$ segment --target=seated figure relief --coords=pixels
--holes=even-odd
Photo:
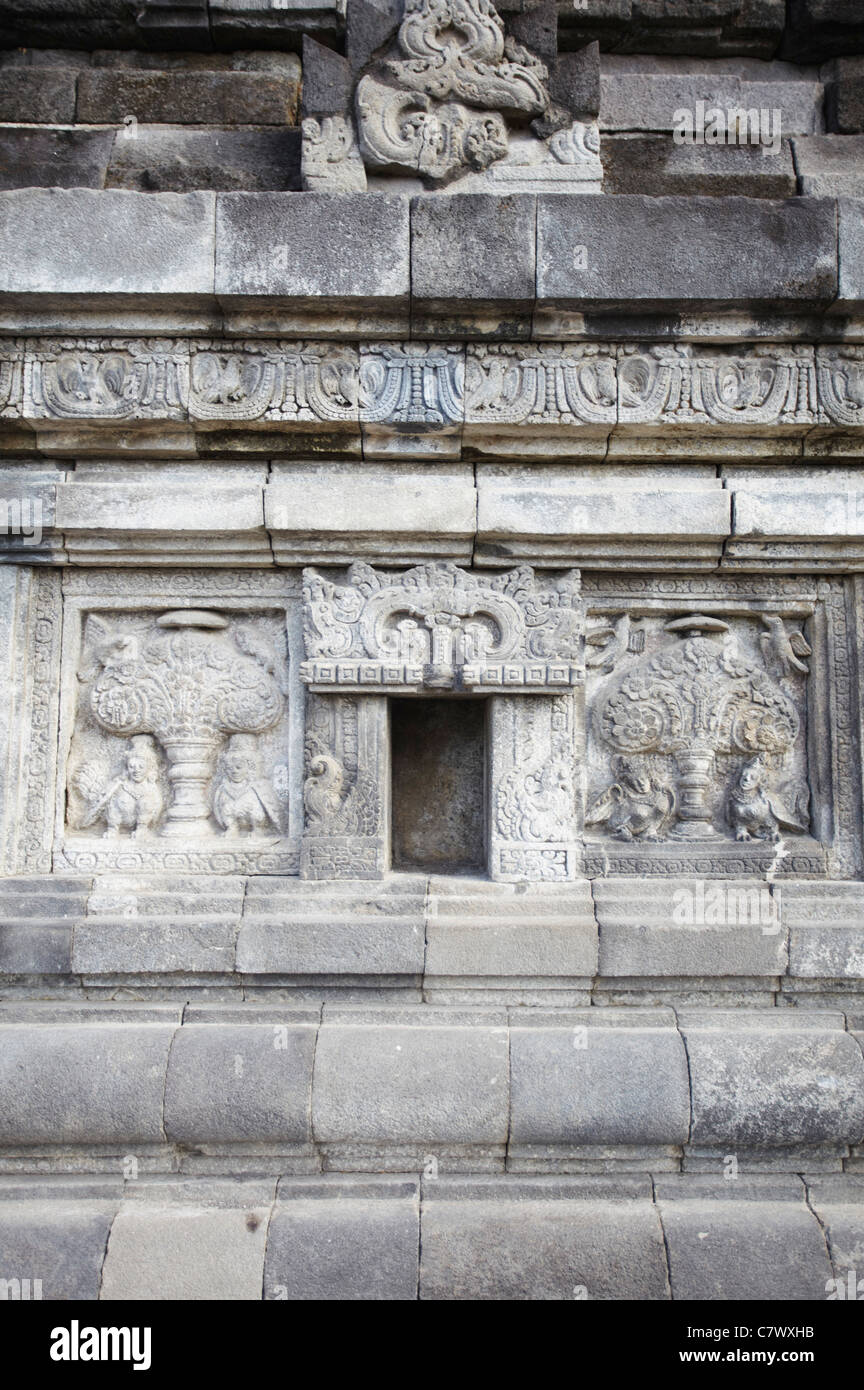
[[[115,839],[128,832],[133,839],[157,831],[164,809],[164,798],[160,783],[160,761],[152,740],[148,735],[140,735],[130,739],[119,773],[105,780],[97,767],[85,763],[73,776],[72,785],[87,807],[77,823],[83,829],[100,822],[105,825],[104,838]]]
[[[254,738],[248,735],[233,735],[220,758],[220,770],[214,785],[213,814],[224,835],[265,833],[280,830],[280,808],[271,783],[261,776],[260,758]]]
[[[617,760],[617,779],[592,803],[586,814],[586,826],[604,826],[607,832],[622,840],[642,839],[652,841],[662,840],[675,821],[677,802],[675,791],[662,776],[642,768],[622,758]]]
[[[777,793],[766,787],[768,772],[761,758],[757,756],[743,765],[729,794],[727,809],[727,818],[738,842],[757,839],[775,842],[782,838],[782,831],[794,834],[806,833],[809,823],[807,804],[809,797],[806,787],[792,787],[791,792],[794,804],[790,809]]]

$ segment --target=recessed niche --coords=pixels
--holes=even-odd
[[[452,870],[482,869],[485,861],[486,701],[471,699],[392,699],[391,704],[392,772],[392,858],[394,867],[405,869]]]

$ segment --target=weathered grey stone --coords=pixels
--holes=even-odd
[[[297,1022],[287,1010],[284,1024],[256,1023],[253,1010],[249,1022],[241,1025],[184,1025],[174,1041],[169,1062],[165,1098],[165,1131],[170,1140],[190,1143],[264,1141],[304,1143],[310,1138],[309,1116],[317,1020],[314,1015]]]
[[[134,0],[64,0],[59,8],[55,0],[3,0],[0,10],[0,31],[9,45],[54,48],[97,48],[103,45],[119,45],[133,46],[136,40],[136,13],[139,7]]]
[[[334,47],[343,40],[345,10],[338,0],[291,0],[277,8],[268,0],[209,0],[208,9],[211,37],[216,48],[229,51],[245,48],[283,50],[287,48],[300,49],[303,34],[311,34]]]
[[[427,982],[438,977],[455,986],[461,979],[480,986],[488,976],[516,981],[548,977],[550,983],[556,978],[568,980],[593,977],[597,967],[597,932],[588,883],[563,886],[488,884],[456,878],[448,880],[436,877],[430,887],[428,906],[426,969]]]
[[[475,309],[493,310],[502,315],[501,333],[519,335],[520,326],[527,337],[535,294],[535,245],[536,199],[527,193],[496,197],[479,194],[466,194],[454,199],[441,199],[431,195],[411,200],[411,286],[413,311],[421,316],[448,313],[456,315]],[[483,255],[478,257],[477,248],[482,241]]]
[[[659,198],[634,195],[565,197],[538,197],[537,299],[572,308],[595,307],[642,309],[679,306],[766,304],[831,303],[837,289],[835,209],[831,200],[802,198],[776,202],[763,199]],[[742,244],[750,248],[746,258],[739,253]]]
[[[557,52],[558,13],[556,0],[542,0],[518,9],[507,17],[507,31],[519,45],[523,45],[529,49],[548,65],[554,62]]]
[[[412,1301],[417,1297],[419,1246],[419,1190],[416,1181],[394,1178],[341,1178],[335,1176],[323,1179],[283,1179],[270,1223],[264,1283],[265,1300],[343,1300]]]
[[[216,294],[227,303],[246,303],[270,296],[289,297],[301,306],[324,307],[341,305],[348,309],[379,304],[396,307],[407,303],[409,289],[408,200],[403,198],[374,195],[308,193],[304,194],[219,195],[217,215]],[[361,245],[370,253],[358,261],[355,249]]]
[[[249,976],[421,976],[423,968],[425,878],[402,875],[386,884],[300,882],[296,880],[259,877],[249,883],[242,924],[237,941],[237,970]]]
[[[601,1009],[548,1013],[520,1010],[511,1020],[511,1142],[515,1144],[685,1144],[690,1126],[690,1103],[686,1053],[671,1011]]]
[[[23,1184],[6,1178],[0,1185],[0,1281],[29,1281],[29,1298],[39,1297],[46,1301],[95,1300],[99,1297],[100,1280],[109,1233],[121,1196],[119,1179],[113,1200],[108,1194],[105,1179],[96,1184],[84,1179]],[[4,1298],[16,1298],[15,1285],[7,1283]],[[38,1295],[33,1287],[36,1280],[42,1283]]]
[[[600,933],[599,974],[605,977],[694,977],[767,976],[773,978],[785,973],[787,962],[787,925],[780,898],[786,887],[777,891],[776,898],[765,882],[727,879],[719,883],[675,879],[654,884],[624,879],[598,879],[592,884]]]
[[[839,277],[838,296],[835,307],[841,311],[864,309],[864,198],[844,198],[838,199],[838,247]]]
[[[669,1298],[661,1228],[648,1183],[638,1180],[449,1178],[444,1176],[423,1186],[420,1298],[436,1300],[542,1300],[546,1301],[628,1299],[655,1301]]]
[[[732,465],[723,469],[727,487],[734,495],[734,532],[727,549],[727,559],[737,567],[820,569],[858,567],[864,557],[864,471],[858,465],[846,469],[826,467],[773,468],[769,471]],[[827,359],[823,365],[826,376],[834,371],[835,363]]]
[[[71,967],[72,925],[58,925],[51,922],[39,923],[24,921],[10,922],[5,918],[0,925],[0,975],[15,976],[69,975]]]
[[[864,885],[856,883],[802,883],[783,884],[783,919],[789,932],[790,950],[790,975],[808,978],[864,978]]]
[[[707,6],[687,4],[683,6],[674,0],[595,0],[591,5],[578,9],[560,0],[561,42],[578,44],[596,38],[607,48],[640,54],[749,55],[766,58],[773,57],[782,34],[786,13],[785,0],[765,0],[756,7],[743,0],[720,0]]]
[[[550,67],[548,87],[551,98],[577,116],[597,116],[600,108],[600,67],[599,44],[591,43],[579,51],[562,53]]]
[[[128,138],[126,130],[120,130],[114,143],[106,178],[106,187],[165,192],[185,192],[197,189],[225,191],[290,191],[300,187],[300,139],[297,130],[188,130],[181,128],[138,126],[134,139]]]
[[[145,0],[145,4],[139,10],[136,16],[140,38],[144,43],[158,49],[206,49],[210,47],[208,0]]]
[[[829,65],[825,75],[825,106],[826,124],[829,131],[845,134],[855,134],[864,133],[864,57],[839,58]]]
[[[107,296],[167,295],[173,298],[212,294],[213,287],[214,223],[215,196],[207,193],[148,195],[117,191],[99,193],[87,190],[30,189],[0,194],[0,293],[51,296],[75,294]]]
[[[4,873],[46,874],[51,871],[49,814],[48,805],[55,789],[58,699],[46,691],[43,681],[48,670],[54,670],[59,654],[60,581],[58,572],[40,571],[28,565],[0,565],[0,671],[6,696],[0,703],[0,860]],[[19,815],[19,807],[28,806],[34,819]],[[19,884],[12,882],[11,891],[14,900]]]
[[[346,12],[345,39],[345,50],[354,72],[360,71],[378,50],[382,49],[394,36],[402,17],[401,7],[396,0],[364,0],[353,0]]]
[[[473,1144],[504,1143],[508,1130],[508,1038],[504,1015],[475,1015],[427,1007],[415,1010],[382,1011],[372,1016],[336,1010],[326,1012],[319,1034],[315,1057],[312,1107],[314,1136],[319,1143],[362,1142]]]
[[[790,141],[784,140],[776,154],[754,145],[726,145],[714,147],[674,144],[667,135],[622,134],[604,138],[601,147],[604,169],[604,191],[615,194],[650,194],[654,196],[701,195],[719,197],[736,196],[779,198],[794,196],[798,190]],[[804,187],[803,192],[818,191]]]
[[[276,1184],[254,1183],[249,1194],[238,1191],[223,1198],[217,1206],[209,1196],[196,1204],[196,1183],[185,1182],[182,1192],[165,1201],[157,1184],[142,1184],[147,1193],[124,1202],[113,1221],[103,1270],[100,1298],[104,1300],[136,1301],[153,1300],[260,1300],[269,1217]]]
[[[201,540],[223,553],[230,547],[233,563],[268,563],[269,546],[263,523],[263,488],[268,473],[263,463],[213,463],[208,470],[207,510],[201,508],[200,471],[195,465],[150,463],[142,467],[128,464],[118,476],[118,469],[95,465],[76,472],[69,483],[59,486],[57,527],[64,532],[69,553],[80,563],[118,553],[144,562],[162,552],[163,558],[188,556]]]
[[[340,54],[305,35],[303,39],[302,84],[302,114],[304,118],[334,114],[345,114],[350,112],[353,83],[353,76],[350,62]]]
[[[104,185],[107,166],[113,142],[113,131],[50,129],[20,126],[0,127],[0,190],[44,187],[51,188],[84,188],[101,189]]]
[[[852,1300],[861,1301],[864,1290],[864,1277],[861,1272],[862,1254],[864,1250],[864,1178],[852,1173],[847,1173],[837,1177],[819,1176],[805,1178],[809,1202],[823,1227],[831,1258],[835,1283],[833,1290],[826,1287],[825,1296],[832,1301]]]
[[[612,555],[631,558],[641,565],[652,559],[686,558],[693,566],[714,565],[731,528],[729,500],[711,468],[683,471],[650,464],[640,469],[540,463],[526,465],[479,464],[477,472],[478,507],[477,538],[479,557],[520,557],[538,563],[597,563]],[[469,437],[481,432],[481,425],[465,426]],[[495,429],[488,417],[485,429]]]
[[[203,71],[171,72],[95,69],[82,71],[78,80],[77,120],[87,123],[121,124],[131,115],[140,123],[232,125],[296,125],[300,84],[300,62],[293,54],[293,73]]]
[[[232,919],[221,922],[139,918],[109,915],[105,918],[77,923],[73,940],[65,946],[74,973],[93,979],[100,976],[193,975],[230,974],[234,971],[237,925]]]
[[[0,1056],[0,1091],[4,1097],[0,1115],[0,1139],[9,1144],[156,1143],[162,1140],[162,1107],[167,1063],[174,1027],[167,1023],[111,1025],[107,1023],[64,1024],[41,1021],[35,1013],[28,1022],[5,1023],[9,1009],[3,1007]]]
[[[709,124],[711,111],[770,113],[769,136],[811,134],[821,130],[823,91],[816,69],[801,69],[791,64],[767,64],[750,59],[702,62],[689,58],[628,56],[604,55],[601,72],[600,127],[610,131],[633,130],[670,132],[682,127],[681,112],[687,110],[698,123],[700,108]],[[726,124],[735,130],[734,119]]]
[[[733,1181],[698,1175],[657,1178],[655,1187],[667,1247],[673,1300],[731,1300],[798,1301],[824,1299],[831,1268],[820,1225],[806,1204],[803,1186],[798,1178],[740,1177]]]
[[[859,52],[861,46],[860,11],[856,0],[789,0],[786,26],[780,50],[781,56],[796,61],[817,61],[837,55]]]
[[[0,70],[0,122],[66,123],[74,121],[76,102],[76,80],[74,69],[13,68],[4,66]]]
[[[847,136],[825,135],[807,138],[799,138],[793,141],[801,194],[822,197],[828,196],[856,198],[864,198],[864,135]]]
[[[372,563],[399,557],[412,564],[428,557],[453,559],[466,564],[470,559],[476,521],[476,494],[471,464],[368,463],[359,470],[354,464],[334,461],[326,464],[274,461],[265,495],[266,522],[279,563],[346,563],[361,555]]]
[[[864,1133],[864,1060],[853,1038],[844,1031],[842,1014],[797,1011],[788,1017],[775,1011],[684,1011],[679,1016],[690,1064],[693,1116],[692,1143],[768,1148],[818,1143],[834,1139],[856,1144]]]

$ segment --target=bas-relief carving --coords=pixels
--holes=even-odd
[[[639,576],[615,577],[583,576],[587,610],[587,735],[586,864],[588,872],[685,873],[767,872],[850,875],[860,861],[860,810],[842,765],[851,733],[850,685],[843,581],[811,582],[769,577]]]
[[[490,875],[493,879],[562,882],[577,877],[582,863],[578,842],[578,819],[583,771],[581,690],[539,699],[504,698],[493,700],[490,723],[493,794],[492,821],[490,829]]]
[[[355,99],[359,146],[369,170],[418,175],[432,187],[441,186],[465,174],[481,174],[508,158],[511,133],[527,135],[530,122],[538,133],[528,137],[549,163],[570,164],[593,159],[592,177],[603,177],[596,153],[578,141],[552,143],[562,128],[572,126],[572,115],[552,103],[547,87],[549,71],[537,56],[505,34],[504,24],[489,0],[406,0],[403,19],[389,56],[374,61],[358,82]]]
[[[618,348],[618,419],[621,424],[752,425],[802,426],[816,423],[819,417],[814,350],[809,347],[760,345],[743,354],[739,352],[726,353],[673,344],[654,347],[626,346]]]
[[[613,424],[617,418],[616,351],[608,346],[576,345],[561,346],[551,344],[528,347],[512,345],[468,345],[465,367],[465,423],[477,425],[537,425]]]
[[[254,421],[304,428],[316,425],[419,427],[424,431],[449,433],[463,425],[474,430],[512,427],[575,430],[607,426],[726,430],[775,429],[800,433],[820,422],[854,430],[864,427],[864,349],[765,344],[741,350],[711,350],[689,345],[549,344],[376,342],[359,345],[271,340],[69,339],[4,343],[0,352],[0,412],[4,417],[46,421],[185,421],[205,425],[213,421]]]
[[[361,699],[347,697],[323,698],[312,695],[307,702],[304,801],[306,831],[302,845],[301,872],[306,878],[380,878],[389,865],[384,804],[389,773],[386,700],[380,697]]]
[[[612,673],[595,692],[590,714],[597,748],[608,750],[616,775],[587,809],[588,827],[608,825],[612,833],[623,839],[703,839],[733,833],[738,838],[779,838],[779,788],[770,799],[764,784],[803,778],[801,694],[787,674],[777,682],[768,672],[758,636],[739,621],[736,631],[720,617],[697,613],[648,627],[646,652]],[[770,614],[772,642],[793,649],[780,617]],[[809,819],[801,817],[801,792],[794,799],[800,815],[782,820],[785,829],[805,834]],[[728,787],[726,809],[721,802],[724,785]]]
[[[574,571],[543,581],[527,565],[501,574],[474,574],[446,561],[421,565],[395,577],[357,561],[348,571],[348,584],[341,585],[312,569],[304,571],[304,634],[307,659],[300,672],[305,682],[317,688],[404,690],[466,689],[481,693],[485,691],[569,687],[581,679],[582,615],[578,574]]]
[[[341,115],[330,115],[318,119],[310,117],[303,120],[301,130],[301,176],[303,188],[307,191],[358,192],[366,191],[367,185],[365,167],[357,144],[352,122]]]
[[[61,865],[77,869],[127,867],[280,872],[296,869],[296,850],[289,846],[289,701],[284,613],[191,608],[153,610],[152,585],[148,608],[82,611],[83,630],[72,704]]]
[[[850,583],[760,576],[587,576],[582,581],[591,615],[587,630],[588,733],[582,737],[579,681],[561,688],[519,685],[533,662],[511,663],[515,686],[493,688],[490,874],[557,880],[579,868],[580,813],[587,770],[585,866],[588,872],[778,872],[848,876],[860,865],[860,792],[850,775],[860,745],[851,674]],[[259,611],[261,593],[297,584],[290,576],[147,575],[95,572],[66,574],[63,588],[85,613],[84,640],[72,674],[78,693],[65,779],[68,814],[56,860],[61,870],[124,867],[296,871],[296,853],[284,854],[286,758],[281,708],[285,713],[284,625]],[[379,876],[387,853],[386,689],[394,641],[415,669],[417,692],[462,690],[476,650],[486,653],[492,614],[473,609],[486,588],[498,603],[517,594],[521,640],[559,651],[569,643],[571,681],[581,669],[576,638],[582,622],[571,584],[521,571],[491,578],[441,566],[420,566],[408,576],[358,567],[342,586],[314,571],[307,573],[307,599],[322,582],[330,626],[307,628],[326,650],[346,649],[351,686],[332,685],[332,696],[310,696],[305,770],[298,764],[307,824],[307,862],[318,876]],[[33,870],[47,855],[36,843],[45,824],[46,768],[34,738],[54,739],[39,716],[31,730],[32,766],[21,767],[37,798],[25,796],[36,839],[14,861]],[[46,620],[31,624],[53,653],[38,685],[49,704],[55,698],[59,615],[50,602],[56,574],[35,574],[36,585],[48,585]],[[194,694],[206,736],[197,746],[179,714]],[[220,595],[253,591],[259,595],[259,610],[220,610]],[[444,644],[433,661],[442,582],[456,625],[438,624]],[[233,694],[220,689],[226,655],[240,684]],[[138,608],[118,607],[120,590],[139,595]],[[114,609],[99,608],[99,594],[113,594]],[[187,609],[176,607],[188,579]],[[410,592],[416,611],[398,607]],[[153,603],[160,588],[172,606]]]
[[[490,724],[490,872],[493,878],[563,879],[575,877],[577,751],[573,689],[582,683],[583,614],[577,571],[540,578],[527,566],[499,574],[473,573],[447,562],[422,565],[395,575],[358,562],[349,568],[345,584],[313,569],[304,571],[304,633],[306,657],[300,675],[313,691],[308,708],[303,871],[307,876],[335,876],[360,863],[364,876],[378,876],[387,865],[387,804],[390,793],[387,754],[387,694],[492,694]]]

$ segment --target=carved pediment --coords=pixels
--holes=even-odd
[[[570,571],[554,580],[539,580],[527,565],[500,575],[476,575],[448,562],[421,565],[401,575],[383,574],[360,562],[350,567],[347,584],[338,584],[313,569],[304,571],[304,630],[307,660],[301,670],[303,680],[318,689],[398,691],[432,689],[540,691],[571,686],[581,680],[583,628],[578,572]]]

